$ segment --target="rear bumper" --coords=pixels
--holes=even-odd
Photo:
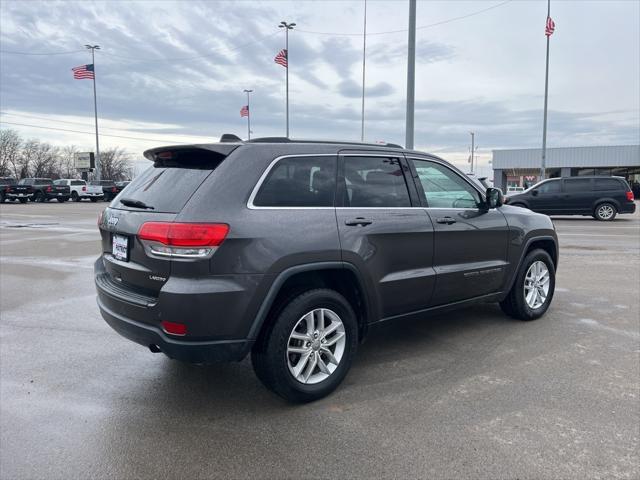
[[[251,348],[253,342],[246,340],[200,341],[183,341],[170,338],[159,329],[118,315],[103,304],[99,295],[97,301],[102,317],[117,333],[134,342],[150,348],[156,347],[170,358],[191,363],[211,363],[218,362],[239,361],[243,359]]]
[[[6,193],[5,196],[7,198],[15,199],[24,198],[29,198],[33,197],[33,193],[25,194]]]
[[[619,213],[625,214],[630,213],[630,214],[635,213],[636,209],[636,203],[634,202],[627,202],[622,204]]]
[[[94,268],[98,307],[105,321],[122,336],[147,347],[154,346],[171,358],[194,363],[207,363],[223,361],[241,361],[251,349],[254,340],[248,336],[255,315],[254,296],[257,283],[262,279],[262,275],[219,276],[199,279],[170,278],[158,293],[151,297],[148,293],[135,292],[125,285],[113,281],[107,272],[101,256],[95,263]],[[163,332],[161,321],[177,322],[187,325],[187,336],[176,336]]]

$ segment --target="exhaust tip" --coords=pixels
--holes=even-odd
[[[155,344],[150,344],[148,347],[152,353],[161,353],[161,350],[159,346]]]

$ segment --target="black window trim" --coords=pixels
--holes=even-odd
[[[419,194],[418,196],[423,208],[446,210],[470,210],[470,208],[460,207],[430,207],[428,204],[427,198],[414,165],[410,160],[429,161],[440,165],[448,169],[461,178],[479,194],[480,202],[486,202],[485,192],[482,192],[464,173],[459,171],[443,160],[437,157],[427,156],[420,156],[412,154],[406,156],[407,161],[413,178],[413,182]]]
[[[423,208],[420,204],[417,192],[414,192],[412,186],[415,188],[409,177],[412,172],[408,164],[406,157],[400,152],[360,151],[347,150],[338,152],[338,173],[336,195],[336,209],[345,210],[351,210],[355,209],[362,210],[402,210],[416,208]],[[371,157],[398,158],[409,195],[411,206],[399,207],[353,207],[344,205],[344,193],[346,186],[343,181],[344,177],[344,157]]]
[[[247,202],[247,208],[254,210],[335,210],[335,194],[334,197],[334,206],[260,206],[254,205],[254,201],[262,185],[271,171],[277,164],[281,160],[288,158],[319,157],[333,157],[337,159],[338,155],[337,153],[325,154],[327,153],[320,153],[316,154],[289,154],[276,157],[267,167],[253,188]]]

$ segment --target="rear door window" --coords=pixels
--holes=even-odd
[[[334,203],[337,156],[311,156],[309,157],[289,157],[279,160],[267,175],[253,201],[253,205],[265,207],[332,207]]]
[[[612,178],[596,178],[595,181],[595,190],[604,191],[619,190],[623,190],[623,185],[619,180]]]
[[[582,192],[590,191],[592,189],[591,184],[591,179],[580,179],[568,179],[564,180],[564,185],[565,193],[569,193]]]
[[[411,203],[408,189],[404,177],[399,159],[391,157],[344,156],[344,177],[345,185],[343,203],[344,207],[376,207],[380,208],[389,207],[410,207]]]

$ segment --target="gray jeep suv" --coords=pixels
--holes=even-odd
[[[250,351],[256,375],[271,390],[290,401],[303,402],[321,398],[336,388],[347,374],[358,347],[372,325],[389,320],[425,315],[478,302],[498,302],[507,314],[526,321],[543,316],[553,297],[558,256],[557,236],[549,217],[503,204],[500,190],[482,188],[448,163],[435,156],[390,145],[300,141],[272,138],[212,144],[155,148],[144,153],[153,164],[114,199],[98,220],[103,252],[95,263],[95,279],[101,316],[121,335],[150,349],[190,363],[242,360]]]

